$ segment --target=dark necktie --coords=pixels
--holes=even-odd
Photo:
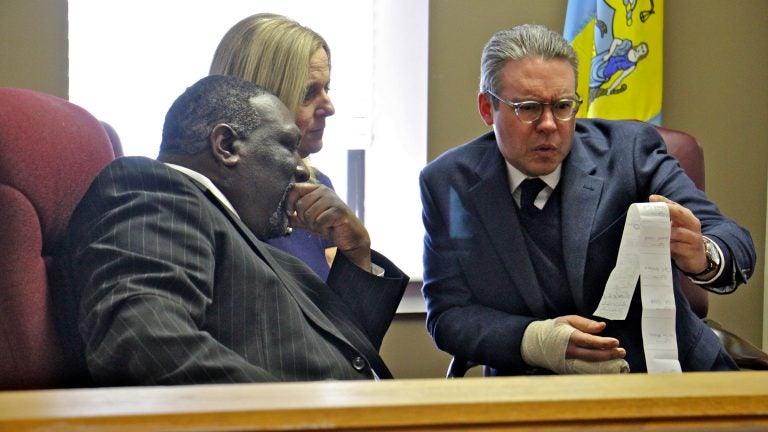
[[[540,210],[534,206],[534,202],[537,196],[546,185],[544,181],[539,178],[528,178],[522,182],[520,186],[521,192],[521,210],[530,215],[534,215]]]

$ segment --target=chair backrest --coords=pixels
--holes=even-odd
[[[58,97],[26,89],[0,88],[0,216],[0,325],[0,390],[78,386],[82,377],[72,368],[78,361],[77,344],[63,336],[64,330],[57,323],[60,313],[52,307],[52,297],[65,292],[65,282],[56,259],[71,213],[98,172],[115,158],[110,139],[99,121],[83,109]]]
[[[108,136],[113,149],[114,156],[119,157],[124,155],[121,141],[115,129],[108,123],[104,121],[101,121],[101,125],[105,130]]]
[[[705,190],[705,173],[703,149],[696,138],[686,132],[657,126],[657,130],[667,144],[668,152],[678,160],[682,168],[701,191]],[[708,313],[709,300],[707,292],[699,286],[695,285],[684,275],[680,274],[680,281],[683,292],[691,305],[692,310],[701,318],[705,318]]]

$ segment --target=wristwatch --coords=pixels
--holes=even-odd
[[[692,274],[693,273],[684,272],[685,275],[693,278],[697,278],[707,274],[720,267],[721,261],[719,252],[714,242],[706,236],[702,236],[703,241],[705,250],[705,254],[707,263],[707,267],[702,271],[698,273]]]

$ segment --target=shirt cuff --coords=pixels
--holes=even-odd
[[[371,263],[371,270],[370,272],[376,276],[381,277],[383,277],[385,273],[385,268],[381,267],[374,263]]]

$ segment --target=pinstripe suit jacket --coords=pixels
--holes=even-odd
[[[68,238],[68,269],[80,298],[78,327],[84,341],[88,369],[98,385],[131,385],[341,379],[387,378],[392,376],[377,352],[409,279],[387,259],[373,251],[373,261],[387,270],[382,278],[366,273],[338,254],[326,284],[300,261],[258,240],[246,226],[197,181],[156,161],[140,157],[126,157],[115,160],[95,180],[72,216]]]

